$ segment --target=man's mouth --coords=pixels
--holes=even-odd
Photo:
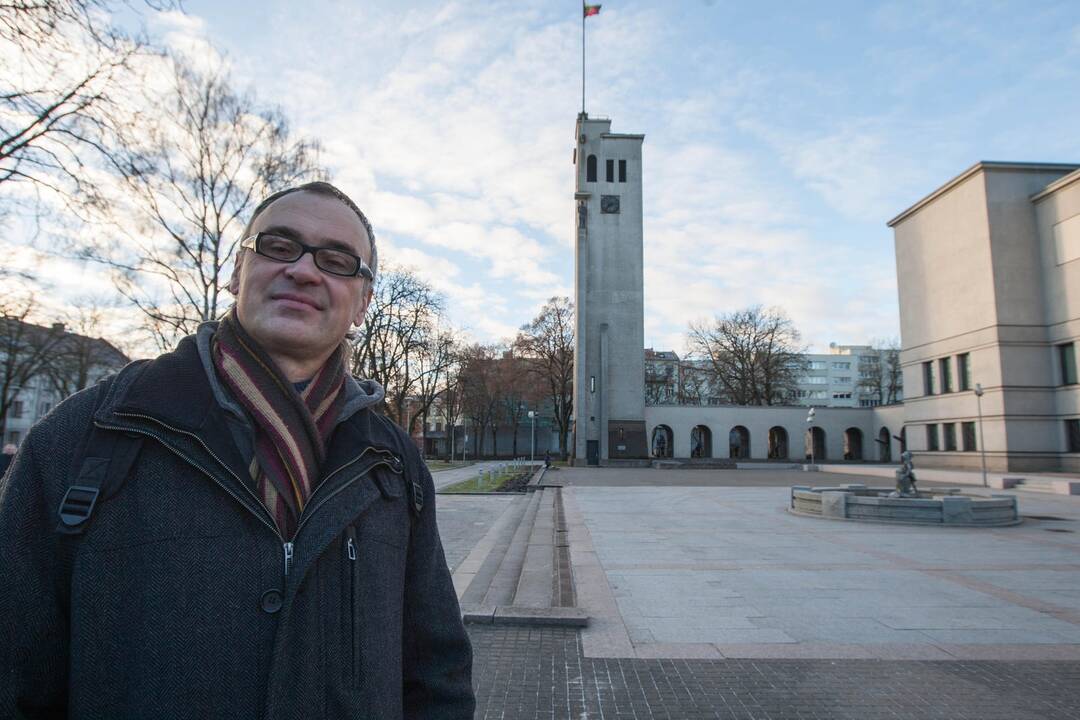
[[[289,293],[279,293],[271,296],[271,300],[282,300],[294,303],[305,305],[316,310],[322,310],[321,305],[313,299],[300,295]]]

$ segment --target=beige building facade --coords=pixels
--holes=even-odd
[[[980,443],[984,442],[987,468],[996,472],[1080,471],[1080,388],[1077,384],[1076,347],[1080,342],[1080,172],[1077,165],[979,162],[890,221],[895,237],[905,397],[906,446],[915,453],[917,464],[930,467],[980,468]]]

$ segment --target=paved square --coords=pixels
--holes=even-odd
[[[604,618],[583,634],[586,656],[675,657],[862,657],[932,659],[985,657],[1080,658],[1080,533],[1050,531],[1080,529],[1080,498],[1022,493],[1021,513],[1061,519],[1029,519],[1021,526],[997,529],[944,528],[839,522],[788,514],[788,484],[806,483],[805,473],[762,471],[631,471],[563,470],[559,479],[571,485],[565,492],[568,518],[579,521],[577,551],[581,556],[588,541],[602,572],[590,574],[587,555],[578,582],[595,584],[585,595],[603,598],[605,581],[613,603],[599,609]],[[858,480],[817,475],[810,482],[826,485]]]

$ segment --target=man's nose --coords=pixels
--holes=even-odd
[[[299,258],[288,265],[285,271],[286,275],[296,282],[302,284],[315,283],[322,280],[322,271],[315,265],[314,258],[314,254],[310,252],[304,252]]]

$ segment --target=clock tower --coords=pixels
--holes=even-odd
[[[577,117],[575,143],[575,294],[576,322],[574,382],[574,455],[577,462],[596,465],[648,459],[644,413],[643,242],[642,205],[642,146],[644,135],[611,133],[611,119],[591,118],[583,112]]]

